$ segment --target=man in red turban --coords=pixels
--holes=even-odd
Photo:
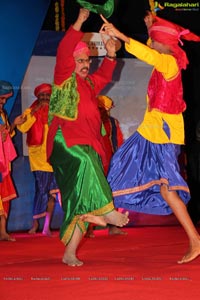
[[[22,133],[27,133],[27,138],[26,140],[28,148],[30,167],[35,179],[35,191],[33,213],[33,223],[31,228],[29,231],[30,234],[35,234],[39,227],[38,219],[45,217],[44,227],[42,232],[44,235],[51,236],[50,224],[54,208],[57,193],[59,192],[55,179],[52,167],[47,160],[46,149],[46,142],[48,130],[48,113],[50,96],[52,92],[52,85],[47,83],[42,83],[35,88],[34,93],[37,99],[33,103],[23,114],[25,122],[17,127]]]

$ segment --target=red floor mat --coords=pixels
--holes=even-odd
[[[65,299],[74,300],[79,299],[83,300],[98,299],[120,300],[124,299],[131,300],[173,300],[177,299],[188,300],[199,300],[199,290],[200,258],[188,264],[179,265],[175,262],[182,257],[187,249],[188,243],[187,238],[182,228],[178,226],[165,226],[163,227],[147,227],[127,228],[128,236],[109,236],[107,230],[101,230],[95,231],[95,238],[85,238],[79,250],[79,258],[84,261],[83,267],[69,267],[61,263],[64,246],[59,240],[58,232],[54,232],[54,237],[50,238],[37,234],[33,236],[20,233],[14,234],[17,240],[16,242],[0,242],[1,251],[0,264],[0,282],[1,300],[19,299],[24,300],[40,300]]]

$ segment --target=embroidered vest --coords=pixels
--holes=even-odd
[[[149,110],[156,109],[157,109],[162,112],[170,114],[178,114],[183,112],[186,108],[186,104],[183,99],[183,91],[181,77],[181,73],[179,72],[175,78],[168,80],[167,80],[163,77],[161,73],[154,69],[148,85],[148,91],[147,91],[149,99]]]
[[[77,73],[73,72],[71,77],[70,77],[66,80],[60,85],[59,86],[55,84],[52,85],[52,92],[50,100],[49,111],[48,121],[50,126],[52,120],[54,116],[71,121],[76,120],[78,116],[78,104],[80,100],[80,96],[77,90],[77,85],[76,74]],[[88,76],[85,80],[89,83],[92,89],[94,89],[94,87],[93,83],[89,77]]]

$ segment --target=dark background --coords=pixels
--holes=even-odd
[[[115,6],[114,13],[108,20],[113,23],[121,30],[125,33],[131,36],[134,34],[146,34],[146,29],[143,20],[144,15],[146,10],[150,9],[149,2],[148,0],[114,0]],[[198,34],[200,34],[200,30],[199,11],[190,10],[178,10],[173,8],[169,8],[165,7],[162,11],[157,11],[157,15],[179,24],[186,27]],[[80,6],[76,2],[76,0],[64,0],[65,20],[65,28],[67,29],[70,24],[74,22],[77,16]],[[49,7],[46,18],[43,25],[43,30],[55,30],[55,4],[57,1],[60,5],[60,1],[52,0]],[[97,14],[91,13],[90,17],[87,21],[83,28],[83,31],[96,31],[98,32],[101,26],[102,22],[100,18]],[[198,3],[199,5],[199,1],[170,1],[167,3]],[[104,4],[106,0],[90,0],[87,2],[98,4]],[[158,1],[163,6],[166,1]],[[60,14],[61,12],[61,5],[60,7]]]

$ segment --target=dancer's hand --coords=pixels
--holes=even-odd
[[[114,58],[116,57],[116,39],[115,39],[111,37],[109,39],[104,36],[106,35],[102,34],[101,33],[101,37],[104,44],[105,48],[107,52],[107,55]]]
[[[104,15],[100,15],[100,16],[104,22],[104,23],[101,28],[99,32],[102,34],[106,34],[110,36],[111,37],[119,37],[116,35],[120,33],[119,30],[116,29],[112,23],[109,23],[105,17],[102,16]]]
[[[80,8],[78,17],[77,21],[78,20],[83,23],[84,22],[87,20],[90,14],[90,11],[89,10],[84,8]]]
[[[90,11],[84,8],[80,8],[78,17],[75,23],[73,24],[73,28],[78,31],[80,31],[83,23],[87,20],[90,14]]]
[[[108,22],[106,18],[103,17],[103,15],[100,15],[102,19],[104,22],[104,23],[101,28],[99,32],[102,34],[106,34],[113,38],[114,40],[114,38],[118,38],[123,41],[127,43],[131,42],[130,41],[129,37],[128,37],[119,31],[113,24]]]

